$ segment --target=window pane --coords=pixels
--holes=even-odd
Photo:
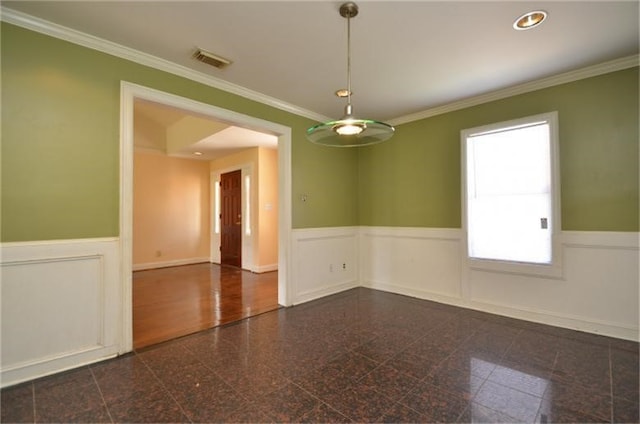
[[[245,178],[245,234],[250,236],[251,232],[251,218],[250,214],[251,206],[251,198],[250,177],[248,174]]]
[[[215,185],[214,200],[215,204],[214,219],[214,230],[215,234],[220,234],[220,215],[221,211],[220,204],[220,182],[216,180]]]
[[[476,258],[538,263],[551,263],[551,229],[541,229],[541,218],[550,216],[551,210],[548,195],[539,195],[505,196],[497,196],[479,199],[475,202],[474,210],[469,223],[469,256]]]
[[[472,137],[473,147],[472,151],[475,170],[475,179],[476,195],[480,196],[512,194],[538,193],[550,193],[550,174],[548,132],[548,125],[544,124],[526,128]]]
[[[537,263],[551,263],[551,215],[552,217],[549,124],[543,123],[530,126],[476,135],[467,138],[467,217],[469,256],[475,258]]]

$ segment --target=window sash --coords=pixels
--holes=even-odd
[[[561,274],[559,248],[559,201],[557,135],[557,113],[553,112],[526,118],[469,129],[461,131],[462,157],[462,173],[463,229],[466,235],[464,252],[470,267],[516,273],[539,273],[553,275]],[[488,161],[489,167],[485,166],[487,156],[491,159],[492,148],[483,149],[481,145],[496,140],[496,149],[506,145],[512,154],[522,148],[521,157],[513,163],[509,163],[509,159]],[[545,142],[531,142],[533,146],[526,147],[507,141],[510,135],[529,132],[534,137],[546,136]],[[499,172],[492,172],[492,167],[501,168],[506,172],[514,171],[516,176],[500,183]],[[495,231],[504,227],[507,220],[512,220],[511,229],[505,231]],[[482,240],[492,240],[492,244],[482,246]],[[532,178],[538,182],[531,183]]]

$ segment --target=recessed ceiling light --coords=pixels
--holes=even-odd
[[[202,152],[197,151],[193,153],[193,154],[197,156],[201,156],[202,154]]]
[[[519,17],[513,24],[513,28],[517,30],[526,30],[531,29],[539,25],[546,19],[547,15],[546,11],[537,10],[539,11],[535,11],[529,12]]]

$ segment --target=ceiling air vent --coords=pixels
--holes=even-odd
[[[231,61],[219,56],[201,49],[197,49],[194,54],[193,57],[198,60],[202,62],[217,68],[221,69],[231,64]]]

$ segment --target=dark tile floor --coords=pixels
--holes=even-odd
[[[367,289],[356,289],[295,307],[270,312],[237,323],[198,333],[114,359],[2,390],[1,422],[524,422],[638,422],[638,344],[631,342],[530,323]]]

